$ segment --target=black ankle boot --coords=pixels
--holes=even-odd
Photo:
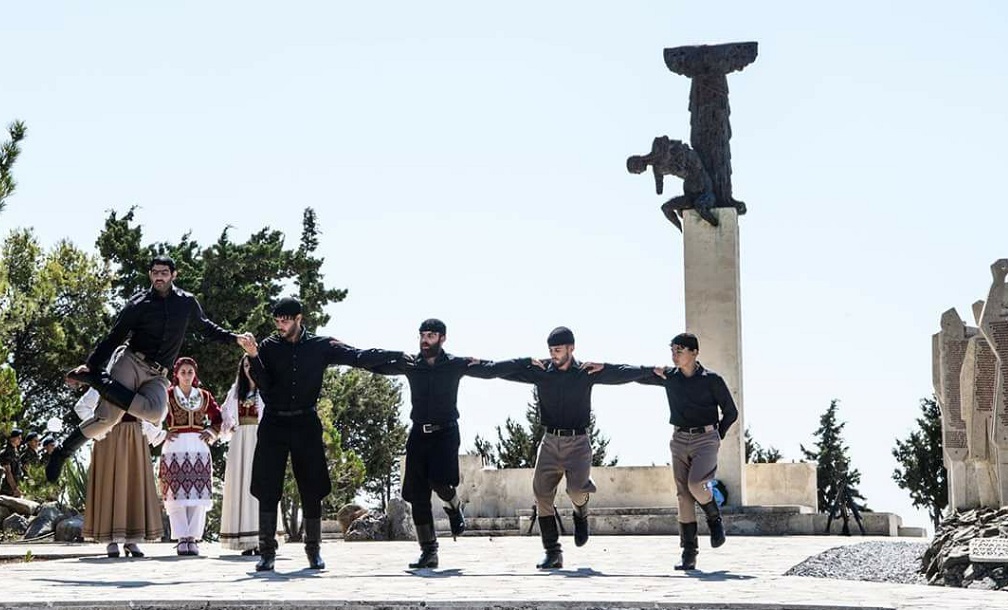
[[[457,509],[445,504],[444,508],[449,520],[451,532],[454,540],[463,533],[465,532],[466,526],[461,504],[460,504]]]
[[[256,565],[256,571],[273,571],[277,547],[276,536],[277,513],[269,513],[260,511],[259,516],[259,539],[260,559]]]
[[[308,558],[309,564],[309,569],[317,570],[321,570],[325,568],[325,564],[320,555],[321,529],[321,518],[313,518],[311,519],[305,519],[305,552]]]
[[[682,564],[674,566],[674,570],[694,570],[696,567],[696,559],[698,552],[698,527],[696,522],[688,523],[679,523],[680,543],[682,550]]]
[[[539,517],[538,522],[540,529],[543,545],[545,552],[544,558],[535,566],[539,569],[559,569],[563,567],[563,557],[560,543],[559,542],[559,533],[555,515],[551,515],[546,517]]]
[[[421,548],[421,554],[415,562],[408,564],[410,569],[433,568],[437,568],[439,563],[438,556],[438,545],[433,524],[417,524],[416,528],[418,540]]]
[[[54,451],[50,456],[45,469],[46,478],[50,483],[54,483],[59,479],[63,465],[67,459],[71,457],[76,451],[86,443],[89,439],[83,435],[79,428],[75,428],[70,434]]]
[[[90,386],[105,400],[124,411],[128,410],[136,394],[114,379],[106,371],[96,372],[78,373],[70,372],[65,376],[69,379]]]
[[[723,523],[719,508],[715,500],[712,499],[709,503],[700,505],[707,518],[707,522],[710,534],[710,541],[712,548],[717,548],[724,544],[726,539]]]

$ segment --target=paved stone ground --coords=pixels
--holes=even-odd
[[[109,609],[146,608],[218,608],[341,607],[368,610],[403,610],[407,608],[493,608],[497,610],[541,608],[647,608],[651,609],[760,608],[833,608],[1008,609],[1008,593],[896,584],[843,581],[782,575],[793,565],[828,548],[865,541],[860,537],[730,537],[726,546],[714,551],[702,543],[698,571],[688,574],[671,570],[678,553],[677,539],[667,537],[595,536],[586,547],[576,548],[569,537],[564,537],[565,569],[552,572],[537,571],[533,566],[543,553],[537,537],[464,538],[457,541],[441,538],[440,569],[409,571],[405,566],[419,554],[415,542],[325,542],[322,551],[329,568],[322,572],[307,571],[301,544],[281,545],[276,573],[254,573],[255,558],[241,557],[216,545],[202,545],[202,557],[177,557],[171,544],[143,544],[147,558],[104,558],[104,546],[45,543],[27,545],[0,544],[0,557],[9,561],[0,567],[0,610],[49,607]],[[17,562],[29,549],[34,556],[60,559]]]

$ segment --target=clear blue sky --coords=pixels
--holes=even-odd
[[[174,240],[187,230],[206,244],[230,224],[237,240],[268,224],[296,240],[303,207],[319,211],[326,280],[350,291],[325,331],[360,346],[413,349],[419,320],[434,315],[448,322],[450,351],[488,359],[545,353],[545,334],[560,323],[575,330],[582,359],[647,364],[668,362],[667,342],[683,325],[681,237],[660,213],[650,177],[628,175],[624,158],[647,151],[654,135],[689,139],[688,80],[665,69],[661,49],[671,46],[753,40],[760,44],[756,64],[730,77],[734,193],[750,207],[741,224],[745,420],[758,440],[797,460],[831,398],[838,398],[853,459],[870,507],[902,513],[911,525],[925,522],[891,481],[893,440],[912,429],[920,398],[931,394],[930,339],[942,311],[955,305],[963,316],[987,292],[990,262],[1004,255],[1008,209],[996,188],[1008,130],[1005,67],[1006,9],[997,2],[849,2],[841,4],[728,2],[272,3],[245,3],[23,3],[5,8],[0,35],[6,49],[0,120],[25,119],[30,131],[15,172],[20,187],[0,217],[0,230],[32,225],[46,245],[64,237],[91,248],[107,210],[137,205],[149,240]],[[632,386],[596,389],[594,411],[622,465],[668,462],[667,406],[660,390]],[[522,418],[530,391],[523,385],[469,379],[460,394],[464,447],[511,416]]]

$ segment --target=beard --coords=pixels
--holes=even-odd
[[[441,351],[441,342],[428,345],[420,343],[420,351],[421,355],[425,358],[433,358],[437,356]]]
[[[564,366],[571,360],[572,356],[570,355],[566,355],[559,357],[559,359],[552,359],[553,363],[556,368],[560,368]]]

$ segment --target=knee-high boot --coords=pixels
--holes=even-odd
[[[421,548],[421,554],[417,560],[409,564],[409,568],[413,569],[426,568],[438,568],[438,544],[433,523],[429,524],[417,524],[416,528],[418,540]]]
[[[698,552],[698,527],[696,522],[686,523],[679,522],[680,546],[682,549],[682,564],[673,566],[677,570],[692,570],[696,568],[696,559]]]
[[[712,500],[706,504],[702,504],[701,507],[706,516],[710,535],[710,542],[712,547],[717,548],[725,543],[726,537],[722,519],[719,508],[715,500]]]
[[[320,555],[321,529],[321,518],[306,518],[304,522],[305,526],[305,552],[308,558],[309,564],[309,569],[320,570],[325,569],[325,564]]]
[[[105,371],[98,372],[77,373],[71,372],[65,376],[69,379],[90,386],[104,399],[115,406],[126,411],[137,394],[114,379]]]
[[[256,565],[256,571],[273,571],[276,554],[277,544],[276,539],[277,513],[260,511],[259,514],[259,539],[260,559]]]
[[[544,558],[535,566],[539,569],[558,569],[563,567],[563,558],[561,545],[559,541],[559,533],[555,514],[543,517],[543,516],[538,517],[538,524],[540,529],[543,545],[545,552]]]
[[[77,427],[70,434],[54,451],[50,456],[47,464],[45,470],[47,480],[52,483],[56,482],[59,478],[64,462],[89,440]]]

